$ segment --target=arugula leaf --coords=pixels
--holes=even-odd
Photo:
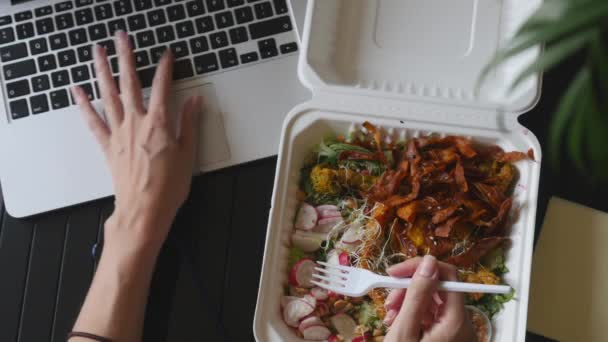
[[[508,294],[485,294],[479,301],[472,303],[472,304],[486,313],[491,320],[497,312],[503,309],[504,304],[510,301],[514,298],[515,294],[515,290],[512,288]]]
[[[300,260],[307,256],[305,252],[299,248],[295,246],[294,246],[290,248],[288,259],[288,269],[290,269]]]

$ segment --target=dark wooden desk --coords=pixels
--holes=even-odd
[[[172,232],[162,252],[152,284],[145,325],[145,341],[253,341],[252,327],[276,158],[270,158],[249,164],[204,175],[194,181],[191,197],[177,218]],[[74,321],[95,269],[91,251],[94,244],[102,239],[102,223],[112,211],[112,199],[107,199],[22,220],[13,219],[4,212],[0,196],[0,341],[38,342],[43,341],[63,341]],[[556,195],[608,212],[608,203],[599,194],[607,189],[587,184],[584,178],[574,176],[571,166],[562,167],[558,176],[543,161],[536,230],[538,234],[549,198]],[[570,78],[577,61],[570,61],[545,77],[542,101],[532,112],[522,116],[521,121],[537,135],[542,145],[546,147],[547,123],[559,97]],[[529,334],[527,341],[547,341],[541,337]]]

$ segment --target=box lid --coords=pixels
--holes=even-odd
[[[519,114],[527,111],[535,105],[540,95],[540,75],[533,76],[512,92],[507,91],[513,80],[540,52],[540,47],[531,48],[507,62],[489,76],[477,93],[476,88],[481,71],[494,55],[500,45],[509,39],[523,22],[540,4],[542,0],[342,0],[324,1],[310,0],[308,5],[299,64],[299,75],[302,83],[314,92],[348,93],[368,96],[397,98],[409,101],[442,103],[500,112]]]

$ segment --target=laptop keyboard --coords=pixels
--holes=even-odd
[[[211,74],[292,53],[298,49],[285,0],[72,0],[0,17],[0,59],[7,106],[12,119],[18,119],[75,105],[68,88],[73,85],[81,85],[92,101],[100,98],[93,65],[92,46],[98,43],[107,49],[114,77],[118,84],[118,63],[113,38],[114,32],[119,29],[127,32],[135,50],[136,66],[143,89],[151,86],[156,66],[165,50],[170,47],[175,57],[173,80],[182,80]]]

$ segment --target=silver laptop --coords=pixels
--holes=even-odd
[[[100,150],[84,123],[69,93],[69,86],[81,84],[103,116],[94,72],[91,45],[98,42],[107,48],[113,70],[119,75],[112,34],[121,28],[131,34],[140,80],[147,96],[156,64],[165,49],[169,46],[175,54],[173,108],[179,108],[190,95],[201,94],[206,98],[202,112],[198,169],[202,171],[214,170],[276,154],[282,120],[290,108],[311,96],[300,84],[297,75],[298,41],[296,26],[304,11],[303,3],[299,1],[293,6],[285,0],[0,0],[0,180],[7,212],[16,217],[23,217],[112,195],[111,179]]]

